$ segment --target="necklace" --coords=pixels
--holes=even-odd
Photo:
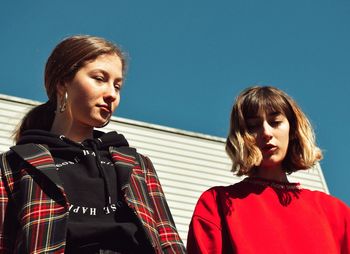
[[[243,180],[244,181],[250,183],[267,187],[271,187],[276,189],[285,190],[300,190],[300,183],[278,182],[280,181],[278,181],[270,180],[258,177],[248,177]]]

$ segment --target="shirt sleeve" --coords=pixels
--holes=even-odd
[[[187,248],[188,254],[211,254],[224,253],[225,251],[223,248],[223,237],[222,232],[221,221],[217,205],[215,189],[213,188],[202,194],[198,201],[196,206],[194,212],[189,228],[188,236],[187,241]]]
[[[344,254],[349,254],[350,252],[350,208],[345,205],[346,209],[345,214],[345,224],[344,222],[345,228],[345,232],[343,241],[342,245],[342,249],[341,253]]]
[[[186,253],[185,248],[181,239],[178,233],[172,216],[163,191],[158,177],[152,163],[148,157],[141,156],[144,162],[147,169],[147,173],[146,178],[147,186],[151,200],[153,204],[155,212],[157,228],[160,237],[160,241],[163,253],[178,253],[176,254]]]
[[[9,171],[9,165],[7,165],[6,154],[0,154],[0,253],[11,253],[13,246],[15,230],[17,224],[14,215],[15,214],[13,204],[10,200],[8,195],[9,191],[9,187],[8,180],[11,179],[11,174],[5,174],[5,170]]]

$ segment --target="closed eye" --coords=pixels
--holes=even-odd
[[[116,84],[115,86],[114,84],[115,90],[120,91],[122,87],[120,84]]]
[[[248,132],[254,132],[260,127],[261,123],[257,122],[253,121],[255,122],[251,121],[253,122],[248,122],[247,125]]]
[[[270,124],[271,126],[275,127],[279,126],[282,122],[283,121],[273,120],[275,121],[271,121]]]
[[[114,84],[115,90],[120,91],[122,89],[123,85],[123,79],[116,79],[114,82]]]
[[[104,77],[102,76],[95,76],[94,79],[98,81],[104,81]]]

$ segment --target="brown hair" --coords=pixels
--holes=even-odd
[[[121,58],[123,75],[126,70],[126,60],[124,54],[118,46],[111,42],[103,38],[86,35],[75,35],[67,38],[60,42],[53,50],[46,63],[44,76],[46,92],[49,100],[45,103],[35,107],[26,114],[14,134],[15,141],[18,141],[25,130],[32,129],[50,130],[54,119],[57,101],[56,95],[57,91],[57,85],[69,81],[73,79],[78,70],[90,61],[95,60],[98,56],[106,54],[115,54]]]
[[[255,86],[246,89],[237,97],[231,113],[230,128],[226,143],[226,151],[233,163],[232,171],[237,173],[237,175],[250,175],[255,167],[259,166],[262,159],[262,155],[255,143],[255,138],[249,133],[245,119],[256,116],[260,110],[268,112],[277,112],[285,115],[289,122],[290,126],[290,138],[288,151],[283,163],[287,174],[302,169],[307,169],[311,167],[322,158],[322,153],[315,143],[315,137],[313,129],[308,119],[294,100],[284,92],[274,87],[268,86]]]

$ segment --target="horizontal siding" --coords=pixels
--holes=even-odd
[[[242,180],[230,171],[231,163],[225,152],[224,145],[224,139],[153,125],[120,118],[113,117],[111,123],[102,130],[107,131],[111,131],[115,130],[125,136],[129,142],[131,146],[135,147],[143,154],[150,157],[156,169],[168,202],[181,237],[186,242],[188,227],[195,205],[202,192],[213,186],[221,185],[223,186],[232,184]],[[0,152],[8,149],[13,143],[11,136],[17,124],[24,115],[36,102],[8,96],[0,95]],[[326,192],[328,191],[320,166],[316,164],[316,168],[304,171],[299,171],[290,176],[289,179],[294,182],[300,182],[303,187]]]

